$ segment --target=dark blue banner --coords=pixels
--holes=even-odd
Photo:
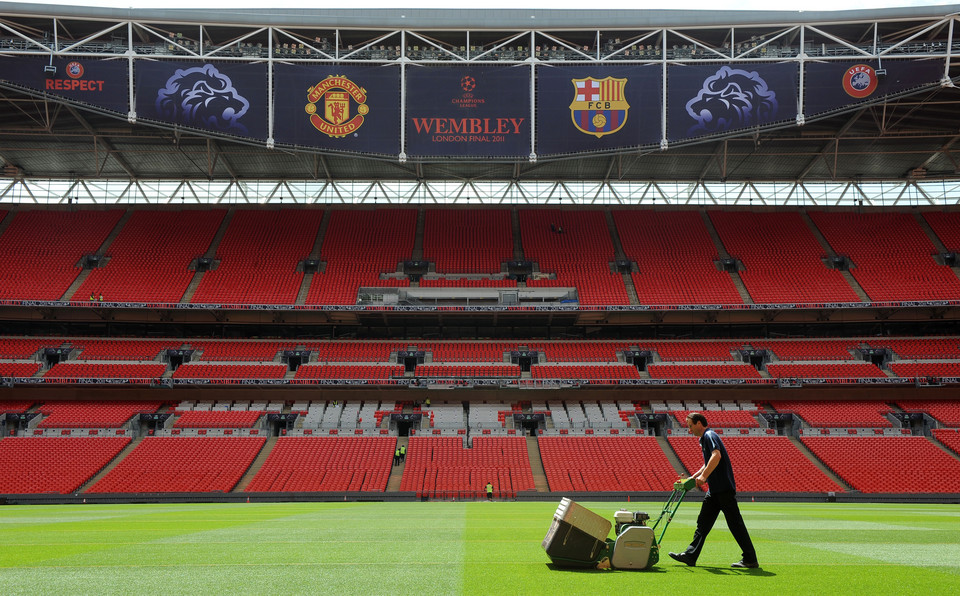
[[[797,114],[799,72],[797,63],[744,63],[723,65],[672,65],[668,67],[668,140],[675,141],[794,121]]]
[[[406,72],[406,153],[413,157],[460,157],[469,156],[492,157],[526,157],[531,153],[530,132],[530,66],[458,66],[454,67],[409,67]]]
[[[610,150],[658,144],[661,137],[661,68],[656,65],[632,65],[628,66],[540,66],[537,70],[537,154],[544,155]]]
[[[261,140],[267,139],[267,96],[266,89],[267,73],[265,64],[215,63],[157,61],[137,60],[135,64],[136,82],[136,109],[138,117],[187,127]]]
[[[10,57],[0,57],[0,79],[38,91],[42,91],[74,101],[81,102],[126,115],[128,111],[128,64],[126,60],[95,60],[67,58],[54,58],[51,64],[49,57]]]
[[[397,156],[400,150],[400,66],[297,65],[276,64],[274,72],[275,104],[275,142],[283,144],[316,147],[327,149]]]
[[[805,81],[804,114],[809,117],[838,110],[863,102],[875,101],[889,95],[904,93],[938,83],[944,74],[944,63],[942,59],[924,60],[884,60],[881,67],[875,59],[853,62],[806,62]]]

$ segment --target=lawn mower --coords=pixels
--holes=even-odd
[[[621,510],[614,512],[615,538],[608,538],[612,525],[608,520],[567,498],[561,500],[542,545],[553,564],[559,567],[642,570],[652,568],[659,560],[659,547],[668,526],[687,492],[697,485],[692,477],[674,483],[673,491],[652,526],[647,525],[650,516],[645,512]],[[663,525],[658,539],[655,532],[662,521]]]

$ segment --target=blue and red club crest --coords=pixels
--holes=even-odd
[[[570,106],[572,120],[575,127],[582,132],[600,137],[617,132],[624,126],[630,106],[626,101],[624,91],[627,80],[610,77],[599,79],[588,77],[583,79],[571,79],[575,88],[574,99]]]
[[[876,73],[870,65],[860,64],[850,67],[845,71],[843,79],[843,87],[846,93],[855,98],[860,99],[868,97],[877,89],[878,83],[878,78]]]

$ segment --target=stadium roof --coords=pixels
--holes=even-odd
[[[807,184],[891,182],[907,185],[930,180],[942,184],[947,197],[960,177],[960,157],[953,152],[960,137],[960,91],[952,84],[960,74],[960,44],[953,33],[960,5],[835,12],[582,10],[233,10],[229,11],[116,9],[0,2],[0,37],[28,37],[55,33],[63,44],[130,31],[143,43],[153,34],[170,34],[200,29],[210,42],[225,44],[272,35],[312,40],[327,32],[343,46],[396,36],[454,45],[465,36],[472,43],[495,45],[507,39],[555,39],[564,43],[597,46],[595,60],[578,57],[572,64],[601,63],[601,40],[610,37],[639,39],[667,48],[679,40],[719,49],[734,39],[767,38],[761,45],[797,46],[814,31],[828,61],[827,44],[858,58],[876,57],[880,47],[905,49],[903,55],[943,56],[949,63],[942,84],[873,104],[864,104],[805,122],[667,146],[538,159],[444,158],[406,160],[288,147],[273,148],[201,131],[131,122],[81,105],[64,103],[6,86],[0,90],[0,158],[9,181],[35,184],[39,180],[84,181],[288,181],[290,186],[264,184],[270,195],[297,195],[296,183],[337,184],[386,182],[430,190],[422,200],[437,200],[429,183],[449,184],[450,200],[479,195],[468,185],[499,182],[506,188],[526,184],[584,183],[592,194],[594,185],[693,183],[712,197],[709,184]],[[675,58],[662,64],[697,63],[697,57]],[[863,45],[874,48],[872,52],[857,52]],[[759,54],[745,54],[743,60],[759,58]]]

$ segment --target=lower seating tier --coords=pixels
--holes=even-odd
[[[960,462],[939,448],[926,437],[910,436],[906,437],[802,437],[803,443],[822,461],[855,489],[865,493],[953,493],[957,492],[956,479],[960,474]]]
[[[811,461],[786,436],[757,437],[724,436],[722,440],[731,460],[738,492],[772,491],[779,492],[839,492],[843,490]],[[697,437],[671,437],[668,441],[691,475],[704,465],[703,455]]]
[[[364,491],[385,492],[397,441],[395,437],[281,437],[276,444],[262,467],[245,490],[251,492],[325,492]]]
[[[250,466],[267,440],[261,437],[146,437],[114,468],[88,490],[92,493],[180,492],[228,492],[233,489]]]
[[[74,493],[104,467],[128,445],[131,439],[126,437],[68,438],[46,437],[10,437],[0,439],[0,466],[5,472],[0,478],[0,494]]]
[[[539,444],[546,477],[551,491],[669,491],[678,475],[668,460],[654,437],[539,437]]]

